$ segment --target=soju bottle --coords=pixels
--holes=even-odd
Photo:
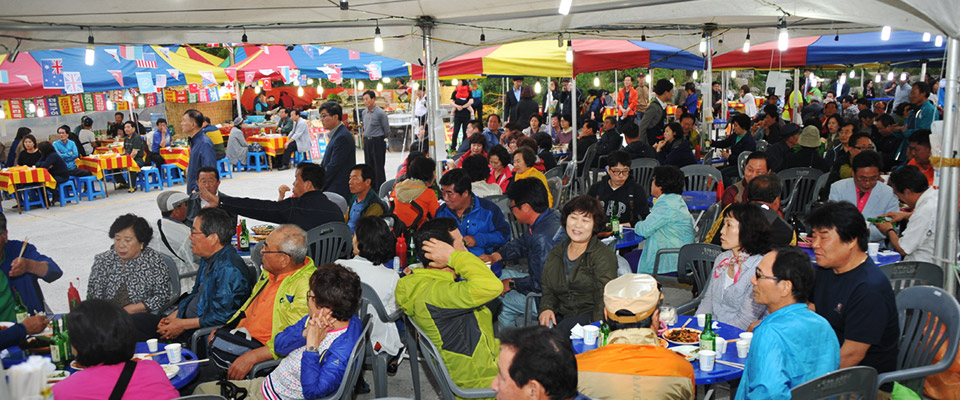
[[[65,369],[67,362],[62,351],[65,344],[63,342],[64,338],[60,330],[59,320],[53,320],[53,331],[52,342],[50,346],[50,353],[52,362],[54,363],[57,369]]]
[[[700,336],[700,350],[707,350],[716,351],[716,346],[715,342],[716,334],[712,330],[712,314],[706,314],[705,319],[705,325],[703,330]]]
[[[16,302],[15,307],[15,311],[16,319],[17,323],[23,323],[23,321],[29,317],[29,315],[26,306],[25,306],[19,293],[16,289],[12,289],[15,296]]]
[[[606,320],[602,320],[600,328],[601,344],[601,346],[604,346],[608,344],[608,341],[611,330],[609,325],[607,324]]]
[[[242,251],[250,251],[250,244],[249,231],[246,225],[246,221],[241,219],[241,230],[240,235],[238,239],[239,244]]]
[[[64,347],[62,354],[62,358],[64,359],[67,364],[74,359],[72,352],[66,318],[65,317],[60,319],[61,327],[61,336],[63,337]]]
[[[619,220],[619,218],[615,216],[610,219],[613,237],[614,236],[618,238],[621,237],[621,228]]]

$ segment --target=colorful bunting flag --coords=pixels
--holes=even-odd
[[[290,82],[297,82],[301,81],[301,79],[302,75],[301,75],[299,70],[297,69],[291,69],[289,73],[290,77]],[[303,79],[301,85],[305,83],[305,79]]]
[[[252,85],[255,78],[256,72],[250,71],[246,71],[244,77],[244,82],[248,85]]]
[[[32,100],[27,99],[22,101],[23,107],[22,105],[23,111],[25,118],[34,118],[37,116],[36,112],[37,110]]]
[[[57,98],[61,115],[66,115],[73,114],[71,100],[69,96],[61,96]]]
[[[24,118],[23,104],[21,100],[9,100],[9,109],[11,118],[16,119],[20,119]]]
[[[8,74],[8,72],[4,70],[0,71],[0,84],[5,84],[9,83]]]
[[[187,95],[187,100],[183,103],[197,103],[198,101],[198,93],[192,93],[188,92]]]
[[[56,97],[50,97],[46,99],[47,106],[47,111],[50,116],[61,116],[58,100]]]
[[[115,102],[117,111],[122,111],[129,110],[129,102],[124,100],[120,101]]]
[[[290,68],[287,66],[280,66],[280,70],[281,76],[284,80],[284,83],[289,84],[291,83],[290,74]]]
[[[212,71],[201,71],[197,72],[199,73],[202,79],[202,83],[204,86],[211,85],[217,85],[217,82],[215,77]]]
[[[41,59],[43,89],[64,89],[63,59]]]
[[[164,90],[164,97],[166,101],[171,101],[175,102],[176,100],[176,94],[177,92],[173,90]]]
[[[353,50],[348,50],[348,58],[351,60],[355,60],[360,58],[360,54],[359,51]]]
[[[119,63],[121,62],[120,58],[118,55],[117,49],[108,48],[103,50],[107,53],[114,59]]]
[[[44,117],[49,116],[49,114],[46,106],[46,102],[44,98],[39,98],[35,100],[34,99],[33,104],[35,104],[36,109],[36,113],[38,117]]]
[[[145,100],[145,107],[152,107],[156,105],[157,103],[157,98],[156,93],[151,93],[144,96]]]
[[[180,71],[176,69],[167,69],[167,71],[171,76],[174,80],[175,80],[179,79],[179,75]]]
[[[157,68],[157,64],[156,60],[155,53],[144,53],[142,59],[137,59],[134,63],[140,68]]]
[[[69,71],[63,73],[64,77],[64,89],[66,93],[70,94],[83,93],[83,86],[81,78],[81,73],[78,71]]]
[[[148,93],[155,92],[156,88],[153,81],[151,72],[136,72],[136,76],[139,89],[143,93]]]
[[[71,105],[72,111],[75,114],[84,112],[83,101],[82,97],[78,94],[74,94],[69,97]]]
[[[198,101],[201,103],[205,103],[209,101],[208,94],[209,94],[208,89],[203,89],[205,90],[201,90],[197,93],[198,97]]]
[[[199,88],[198,84],[194,83],[190,83],[189,85],[188,83],[188,92],[191,94],[195,94],[199,92]]]
[[[375,61],[368,64],[365,64],[365,66],[369,75],[369,80],[380,80],[382,77],[382,70],[381,61]]]
[[[231,93],[235,92],[235,86],[234,82],[230,81],[228,81],[224,83],[223,87],[226,92]]]
[[[225,68],[224,71],[229,81],[235,81],[237,78],[237,72],[236,68]]]
[[[94,105],[94,111],[107,111],[106,102],[106,95],[101,93],[93,95]]]
[[[167,78],[166,80],[167,75],[163,74],[156,74],[155,77],[155,86],[158,88],[163,88],[167,86]]]
[[[28,76],[27,75],[17,74],[19,75],[15,75],[15,76],[23,81],[29,86],[31,86],[31,84]]]
[[[272,90],[272,82],[270,79],[264,78],[265,79],[261,79],[263,90]]]
[[[333,83],[338,84],[342,83],[342,71],[339,64],[326,64],[322,67],[317,67],[317,69],[326,74],[328,79]]]
[[[175,92],[175,101],[178,103],[185,103],[187,102],[189,97],[187,91],[181,90]]]
[[[130,60],[143,60],[143,55],[142,48],[139,46],[119,46],[119,56],[125,59]]]
[[[165,58],[169,58],[170,56],[170,51],[168,48],[161,46],[158,47],[158,48]]]
[[[123,75],[121,70],[107,70],[107,72],[111,74],[121,87],[125,86],[124,85],[123,80]]]
[[[86,94],[81,94],[84,109],[88,111],[93,111],[95,108],[93,96],[93,94],[89,93],[84,93]]]

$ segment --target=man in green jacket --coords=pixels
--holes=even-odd
[[[398,280],[395,294],[397,303],[439,350],[453,381],[461,388],[488,388],[498,372],[496,361],[499,350],[499,341],[494,337],[491,311],[483,305],[500,296],[504,286],[500,281],[481,260],[466,250],[455,220],[448,218],[435,218],[423,224],[414,235],[414,241],[418,246],[418,256],[425,266]]]

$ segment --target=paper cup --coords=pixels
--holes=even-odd
[[[158,351],[158,340],[156,339],[149,339],[146,341],[148,348],[149,352],[153,353]]]
[[[169,363],[178,363],[182,361],[181,354],[181,345],[178,343],[171,343],[173,344],[168,344],[165,348]]]
[[[724,338],[717,336],[715,339],[715,350],[717,354],[718,358],[719,357],[725,354],[727,346],[727,342]]]
[[[877,259],[880,244],[875,242],[870,242],[872,243],[868,243],[868,255],[875,260]]]
[[[752,332],[743,332],[739,334],[739,336],[740,340],[745,342],[748,343],[748,347],[751,340],[752,340],[753,334]]]
[[[749,350],[750,342],[741,340],[736,343],[737,353],[738,357],[742,359],[747,357]]]
[[[701,371],[708,372],[713,371],[715,361],[717,356],[716,352],[708,350],[701,350],[699,353],[699,357],[700,367]]]
[[[703,327],[704,327],[705,323],[706,323],[705,320],[706,315],[704,314],[697,314],[697,320],[698,326]]]
[[[586,345],[596,345],[599,333],[599,328],[594,325],[588,325],[583,327],[583,343]]]

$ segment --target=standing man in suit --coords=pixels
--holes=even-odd
[[[330,191],[339,194],[345,198],[349,198],[350,194],[348,181],[351,168],[356,164],[356,145],[353,137],[347,128],[342,123],[342,108],[337,102],[329,101],[319,106],[319,112],[321,123],[327,131],[327,139],[328,145],[321,164],[327,174],[326,179],[321,190],[322,192]]]
[[[380,107],[376,106],[376,101],[377,93],[371,90],[368,90],[363,93],[362,98],[366,108],[363,113],[363,134],[364,142],[363,144],[365,163],[373,168],[376,176],[373,187],[378,187],[385,182],[385,166],[386,140],[390,131],[389,121],[387,115]],[[351,164],[345,171],[344,188],[346,188],[346,180],[348,179],[349,169],[354,164]],[[350,196],[348,192],[346,196]]]
[[[524,78],[520,76],[516,76],[512,78],[513,80],[513,89],[506,93],[505,107],[507,122],[517,122],[517,105],[519,104]]]

